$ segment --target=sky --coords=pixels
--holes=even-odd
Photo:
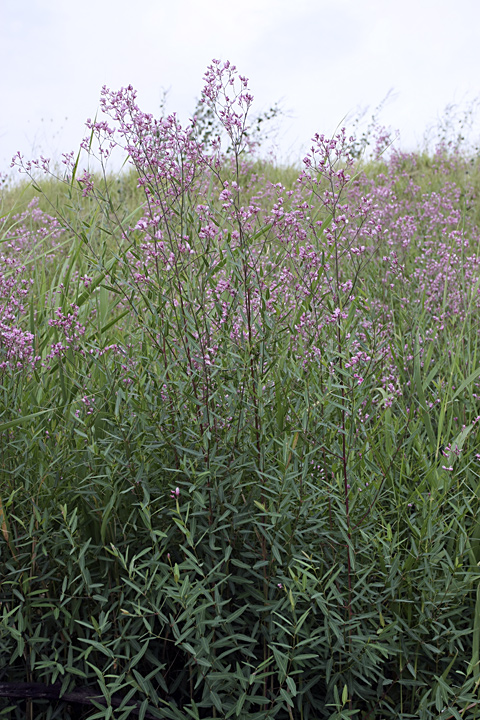
[[[61,153],[76,150],[85,133],[84,122],[97,113],[102,85],[116,90],[131,83],[138,92],[137,101],[141,109],[159,116],[165,92],[167,113],[176,112],[183,123],[191,117],[203,85],[203,74],[213,58],[231,61],[248,80],[254,99],[252,114],[264,112],[277,102],[284,112],[276,122],[275,150],[280,162],[300,162],[314,133],[332,134],[354,114],[366,110],[365,123],[390,92],[378,120],[400,135],[394,146],[404,149],[419,149],[429,128],[437,126],[448,105],[455,105],[460,116],[480,98],[480,0],[245,0],[235,2],[223,0],[125,0],[0,0],[0,89],[2,100],[0,118],[0,172],[7,173],[12,156],[19,150],[30,160],[42,154],[59,160]],[[480,137],[479,115],[475,116],[472,131]]]

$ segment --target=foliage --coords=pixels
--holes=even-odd
[[[341,130],[334,139],[317,135],[294,183],[290,171],[268,168],[252,156],[248,118],[252,100],[247,81],[228,63],[213,62],[206,72],[203,100],[222,126],[231,153],[222,152],[221,138],[199,136],[195,122],[183,129],[174,115],[156,120],[137,108],[133,87],[101,93],[106,119],[91,121],[83,149],[104,161],[104,175],[81,171],[81,157],[65,156],[66,177],[41,183],[36,170],[49,171],[48,161],[15,160],[44,193],[42,202],[15,209],[9,194],[1,229],[0,336],[2,412],[0,419],[0,686],[22,682],[56,684],[67,699],[75,688],[88,688],[94,697],[79,707],[69,700],[0,699],[0,718],[191,718],[294,719],[478,718],[480,676],[479,511],[478,311],[480,282],[475,187],[469,159],[443,148],[432,156],[396,153],[362,167],[350,154],[351,142]],[[114,144],[123,147],[133,170],[117,179],[107,175],[106,162]]]

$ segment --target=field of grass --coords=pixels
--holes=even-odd
[[[223,146],[212,132],[203,143],[196,125],[181,129],[174,116],[157,121],[139,110],[132,88],[101,96],[107,120],[92,122],[83,152],[100,158],[106,172],[88,173],[74,156],[66,156],[62,173],[50,172],[46,162],[17,159],[28,180],[1,190],[0,254],[0,717],[16,719],[237,718],[244,720],[371,720],[480,718],[480,208],[479,158],[444,145],[431,154],[393,151],[364,162],[351,156],[352,142],[342,130],[332,139],[316,136],[301,168],[282,168],[256,158],[247,125],[251,101],[246,83],[229,65],[213,64],[207,72],[203,97],[223,135]],[[112,142],[123,148],[130,163],[114,176],[105,169]]]

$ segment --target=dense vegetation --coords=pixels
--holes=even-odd
[[[480,717],[480,655],[480,370],[479,366],[480,234],[478,159],[442,144],[433,154],[390,152],[362,164],[343,130],[332,139],[316,136],[299,172],[256,160],[247,116],[252,102],[246,82],[229,64],[213,63],[206,73],[203,100],[222,135],[202,133],[198,122],[182,130],[174,116],[156,120],[138,109],[132,87],[101,95],[106,120],[92,122],[82,149],[106,162],[113,145],[123,147],[132,169],[115,176],[81,170],[83,159],[65,155],[65,176],[55,178],[46,161],[15,160],[32,182],[3,188],[0,239],[0,718],[223,718],[295,720]]]

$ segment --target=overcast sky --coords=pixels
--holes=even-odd
[[[480,0],[236,0],[77,0],[0,0],[0,87],[2,100],[0,118],[0,172],[7,170],[12,156],[18,149],[30,158],[42,154],[59,157],[62,152],[76,149],[83,136],[85,119],[96,114],[102,85],[115,89],[131,84],[138,90],[138,105],[147,112],[158,114],[163,92],[168,90],[167,109],[187,121],[201,92],[203,75],[212,58],[229,59],[250,82],[256,112],[265,111],[278,100],[286,115],[279,123],[279,154],[283,160],[298,161],[314,132],[331,134],[347,114],[368,106],[372,112],[391,89],[394,95],[379,117],[382,123],[400,131],[399,146],[412,149],[421,144],[426,129],[442,115],[446,105],[453,102],[463,108],[480,96]]]

